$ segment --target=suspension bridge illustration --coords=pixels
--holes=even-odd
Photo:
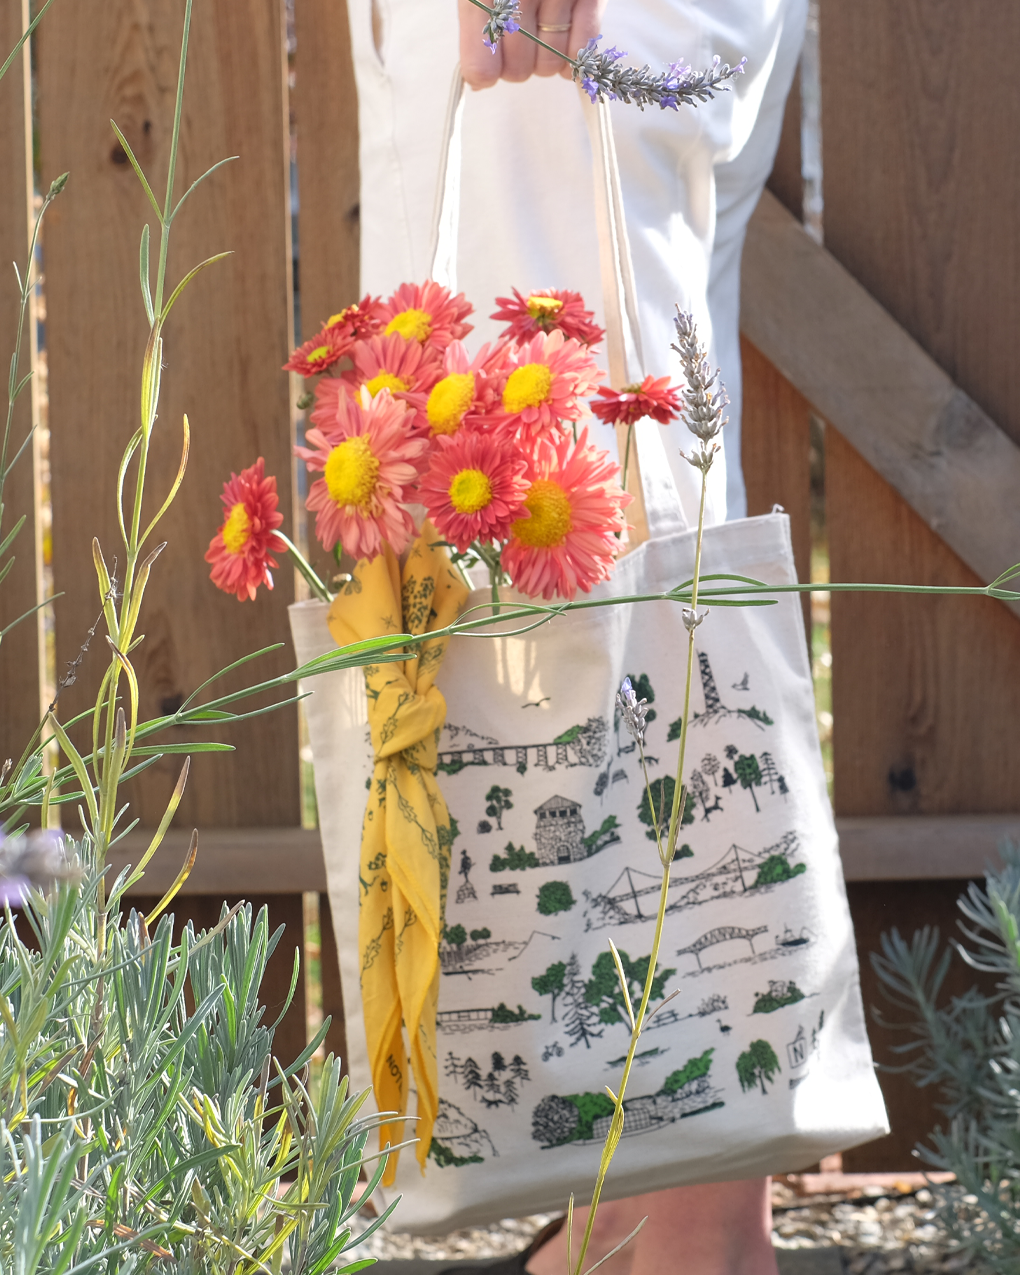
[[[714,900],[745,894],[762,887],[758,883],[759,872],[766,860],[780,858],[785,861],[799,850],[798,835],[790,830],[776,843],[754,853],[734,844],[715,863],[699,872],[671,878],[669,887],[672,897],[667,909],[667,915]],[[594,895],[587,892],[586,928],[593,929],[651,921],[655,919],[661,884],[661,876],[626,867],[605,892]]]

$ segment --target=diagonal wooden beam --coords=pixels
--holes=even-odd
[[[813,241],[796,219],[766,190],[750,222],[743,259],[741,325],[744,334],[861,454],[985,583],[1020,561],[1020,448],[941,368],[830,253]]]

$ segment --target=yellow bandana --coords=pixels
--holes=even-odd
[[[424,1169],[438,1106],[438,1073],[436,1057],[436,1016],[440,981],[439,952],[450,867],[451,826],[448,811],[436,781],[437,745],[446,714],[446,702],[434,683],[448,640],[438,639],[418,646],[416,659],[365,667],[369,722],[375,765],[364,818],[360,859],[361,903],[359,921],[362,1002],[375,1099],[380,1110],[406,1114],[408,1061],[417,1095],[417,1159]],[[390,633],[424,633],[445,627],[459,615],[469,591],[443,549],[429,547],[439,534],[426,522],[402,570],[389,545],[375,560],[359,560],[351,581],[332,604],[328,618],[331,634],[340,645]],[[403,1120],[395,1120],[380,1128],[380,1146],[402,1141]],[[392,1155],[383,1182],[390,1185],[395,1177],[397,1155]],[[410,1058],[404,1043],[402,1024],[406,1027]]]

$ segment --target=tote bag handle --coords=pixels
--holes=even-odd
[[[594,189],[610,382],[616,387],[640,382],[644,376],[638,306],[611,118],[607,102],[593,105],[579,88],[581,104],[591,139]],[[627,486],[635,500],[626,513],[632,528],[627,545],[629,550],[648,539],[688,530],[657,423],[646,418],[634,427]],[[460,204],[463,112],[466,92],[459,65],[455,68],[446,117],[444,141],[441,151],[431,246],[431,278],[455,293]],[[616,428],[621,458],[626,444],[627,428]]]

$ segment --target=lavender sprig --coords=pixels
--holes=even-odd
[[[629,676],[624,678],[621,688],[616,697],[616,705],[620,712],[627,730],[643,749],[647,724],[646,719],[648,710],[646,698],[638,700]]]
[[[80,872],[67,861],[62,835],[56,831],[36,830],[25,836],[6,837],[0,832],[0,907],[8,905],[14,907],[23,905],[32,887],[47,892],[57,881],[80,879]]]
[[[516,32],[520,29],[521,14],[519,0],[494,0],[489,10],[490,16],[483,30],[483,42],[494,55],[499,42],[504,35]]]
[[[723,414],[730,401],[720,378],[720,369],[712,371],[706,351],[701,347],[692,314],[680,312],[678,307],[674,324],[678,341],[670,347],[679,354],[687,384],[682,393],[683,397],[682,416],[687,427],[701,442],[701,449],[690,457],[681,452],[685,459],[696,468],[707,471],[718,445],[710,444],[729,420]]]
[[[680,104],[695,105],[713,98],[716,92],[729,90],[725,82],[745,70],[746,57],[733,67],[715,57],[709,69],[695,73],[691,65],[684,65],[682,61],[670,63],[665,71],[654,74],[647,64],[641,68],[617,65],[625,53],[614,46],[604,50],[598,48],[600,36],[590,40],[572,61],[574,79],[579,81],[593,102],[607,100],[635,104],[642,110],[647,105],[657,105],[662,109],[678,109]]]

